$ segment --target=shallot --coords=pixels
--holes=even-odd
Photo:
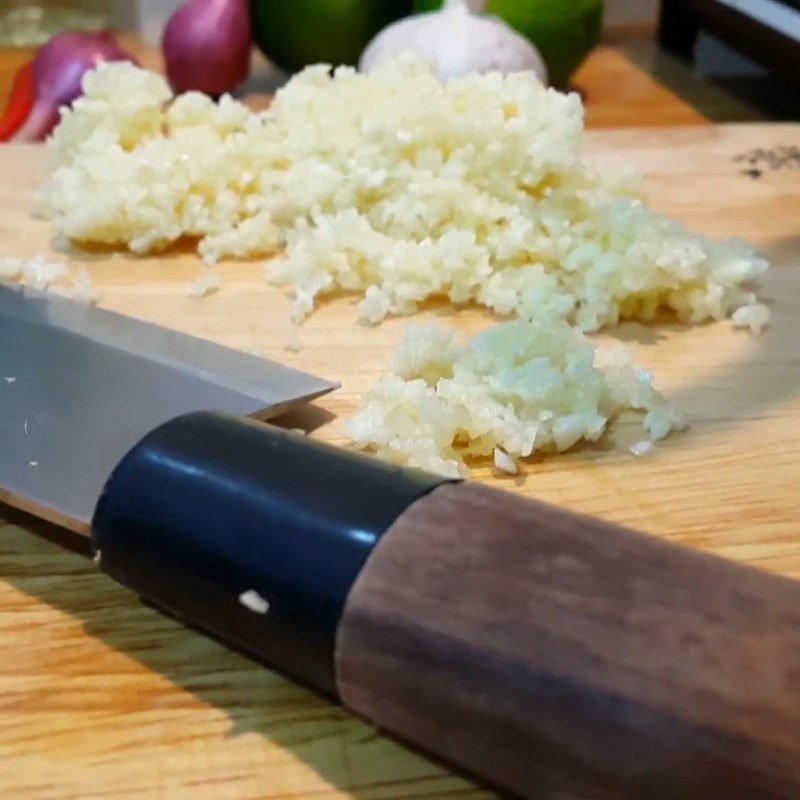
[[[165,29],[162,43],[166,64],[167,75],[174,90],[180,93],[194,90],[217,96],[233,90],[249,76],[252,38],[249,4],[246,0],[188,0],[170,19]]]
[[[111,33],[66,32],[55,36],[37,52],[33,62],[34,103],[25,121],[12,137],[12,142],[41,141],[48,135],[58,122],[60,108],[71,104],[82,92],[81,84],[84,74],[101,63],[109,61],[135,61],[132,56],[119,46]]]

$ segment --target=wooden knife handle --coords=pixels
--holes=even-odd
[[[476,484],[452,483],[247,420],[199,412],[175,419],[148,435],[121,461],[107,482],[93,518],[93,540],[100,568],[153,604],[338,699],[387,730],[506,789],[536,800],[792,800],[800,799],[800,583]]]
[[[336,638],[336,672],[339,694],[347,706],[389,731],[526,798],[541,800],[790,800],[800,797],[800,583],[476,484],[446,484],[413,503],[385,533],[350,590]]]

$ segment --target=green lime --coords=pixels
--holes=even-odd
[[[548,67],[551,83],[557,86],[564,85],[599,39],[602,27],[604,0],[491,0],[487,0],[487,13],[495,14],[533,42],[539,50]],[[426,11],[442,6],[441,0],[414,0],[415,11]]]
[[[391,23],[411,13],[413,0],[251,0],[254,41],[270,60],[287,70],[296,71],[311,63],[356,64],[363,50],[375,34]]]

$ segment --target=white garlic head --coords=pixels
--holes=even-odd
[[[409,51],[436,64],[440,80],[446,80],[472,73],[532,71],[543,84],[547,84],[547,70],[538,50],[524,37],[498,18],[474,13],[464,0],[449,0],[441,11],[412,16],[391,25],[378,34],[367,47],[361,57],[359,68],[364,72],[368,72],[393,59],[403,52]]]

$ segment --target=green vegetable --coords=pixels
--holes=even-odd
[[[311,63],[356,64],[363,50],[375,34],[391,23],[412,13],[412,0],[251,0],[254,41],[268,58],[283,68],[295,71]]]
[[[601,34],[604,0],[488,0],[486,12],[497,15],[534,43],[546,62],[552,83],[557,86],[564,86],[591,49],[598,41]],[[442,0],[414,0],[414,12],[428,11],[442,7]]]

